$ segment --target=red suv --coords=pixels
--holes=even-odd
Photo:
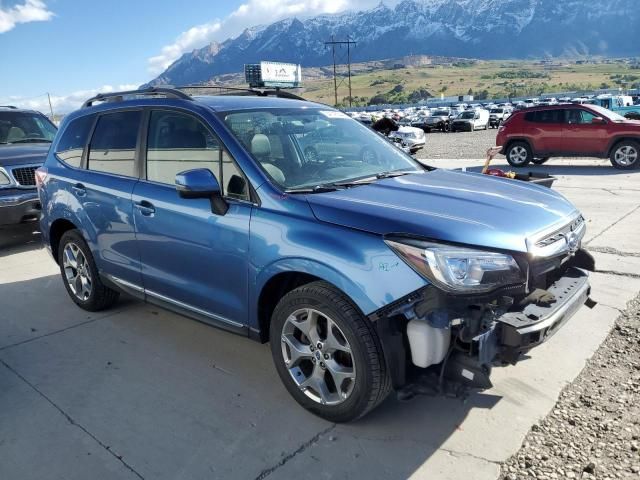
[[[630,120],[600,106],[568,104],[531,108],[515,112],[499,129],[495,145],[503,146],[502,151],[510,165],[517,167],[525,166],[531,162],[540,165],[553,156],[567,156],[609,158],[614,167],[620,169],[632,169],[640,167],[640,121]]]

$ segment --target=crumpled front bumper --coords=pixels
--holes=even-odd
[[[41,206],[37,191],[30,191],[7,194],[0,193],[0,225],[4,225],[17,224],[27,220],[34,220],[38,218],[41,210]]]
[[[554,335],[583,305],[593,306],[593,302],[589,297],[591,289],[587,273],[577,268],[570,268],[563,276],[545,290],[555,297],[555,302],[547,304],[528,304],[520,311],[508,312],[497,318],[496,334],[502,360],[511,363],[515,363],[521,354],[546,341]]]

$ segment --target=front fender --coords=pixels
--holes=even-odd
[[[274,216],[285,216],[280,213],[256,210],[252,216],[251,231],[251,265],[254,270],[250,284],[251,313],[252,327],[258,328],[257,306],[260,293],[268,281],[275,275],[285,272],[303,272],[317,277],[334,285],[350,298],[365,316],[425,286],[427,282],[416,273],[385,244],[381,236],[321,222],[315,219],[292,217],[275,219]]]

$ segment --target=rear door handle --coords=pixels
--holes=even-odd
[[[135,204],[133,205],[139,210],[142,215],[148,216],[152,216],[155,212],[155,208],[152,203],[146,200],[142,200],[142,201],[133,203]]]
[[[73,184],[72,189],[78,196],[82,196],[86,195],[86,189],[84,185],[80,183],[78,183],[74,185]]]

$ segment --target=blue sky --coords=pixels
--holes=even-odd
[[[374,6],[379,0],[189,0],[182,1],[120,0],[102,1],[78,0],[0,0],[0,103],[9,103],[43,110],[48,107],[44,93],[51,92],[55,111],[74,109],[81,101],[97,92],[136,86],[155,77],[182,53],[238,34],[246,27],[267,23],[291,16],[303,17],[323,13],[334,13],[348,9],[360,9]]]

